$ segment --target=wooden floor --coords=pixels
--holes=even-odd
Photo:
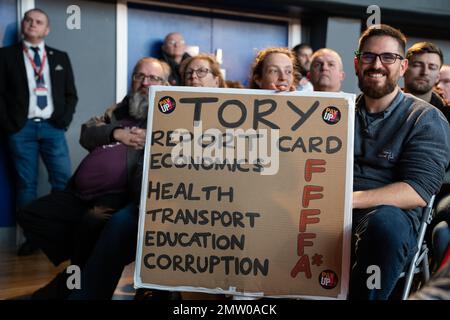
[[[31,295],[33,292],[47,284],[56,274],[62,271],[68,264],[63,264],[57,267],[53,266],[42,252],[39,252],[27,257],[18,257],[15,249],[8,250],[4,249],[0,251],[0,300],[11,299],[20,299]],[[129,300],[133,299],[135,291],[133,287],[133,280],[134,264],[130,264],[124,271],[121,279],[112,300]]]
[[[0,300],[11,299],[26,299],[35,291],[44,286],[49,282],[68,265],[68,262],[57,267],[53,266],[42,252],[39,252],[27,257],[18,257],[15,250],[10,250],[0,249]],[[135,290],[133,286],[134,262],[126,267],[113,296],[112,300],[131,300],[134,298]],[[200,293],[186,292],[181,292],[181,300],[217,300],[228,299],[221,295],[216,295]]]

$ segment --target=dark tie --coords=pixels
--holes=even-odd
[[[39,47],[30,47],[34,52],[34,62],[38,71],[41,67],[41,60],[39,54]],[[47,96],[45,95],[38,95],[37,98],[37,104],[40,109],[44,109],[47,105]],[[45,83],[43,75],[43,71],[39,77],[39,75],[36,71],[36,69],[35,69],[36,87],[45,87]]]

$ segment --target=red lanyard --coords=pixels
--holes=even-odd
[[[28,47],[24,45],[23,48],[23,49],[27,56],[32,66],[35,73],[36,79],[39,79],[42,75],[46,61],[46,52],[44,48],[44,50],[41,65],[39,71],[34,61],[31,56],[30,56]],[[39,54],[37,51],[35,54]]]

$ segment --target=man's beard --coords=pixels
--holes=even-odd
[[[431,82],[426,82],[422,84],[419,84],[414,81],[413,81],[409,84],[408,85],[408,91],[414,95],[420,95],[425,94],[431,91],[433,87],[434,86],[429,83]]]
[[[140,120],[145,119],[147,118],[149,102],[148,101],[148,97],[147,95],[143,95],[138,92],[131,94],[130,98],[129,99],[129,114],[134,118]]]
[[[397,86],[398,78],[396,79],[385,71],[381,69],[369,69],[364,71],[363,75],[358,75],[358,85],[361,91],[367,96],[373,99],[378,99],[383,97],[393,92]],[[371,72],[377,72],[382,74],[386,76],[386,81],[384,86],[378,87],[373,87],[369,85],[364,83],[364,76]]]

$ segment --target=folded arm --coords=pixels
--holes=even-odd
[[[426,203],[420,195],[408,184],[404,182],[396,182],[383,187],[369,190],[359,191],[353,192],[353,209],[361,209],[375,207],[381,205],[391,205],[403,209],[413,209],[417,207],[422,207],[426,206]]]

